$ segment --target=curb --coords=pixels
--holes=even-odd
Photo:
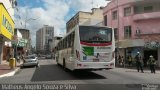
[[[12,76],[14,76],[16,72],[17,72],[21,69],[19,68],[18,68],[13,71],[6,74],[0,75],[0,78]]]
[[[137,69],[133,69],[123,68],[117,68],[119,69],[123,69],[125,73],[126,72],[138,72]],[[150,70],[142,70],[147,73],[151,73]],[[156,70],[156,74],[160,74],[160,70]],[[141,70],[140,71],[141,73]]]

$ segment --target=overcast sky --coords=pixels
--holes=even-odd
[[[16,28],[25,28],[25,19],[26,21],[26,28],[30,30],[31,33],[32,45],[35,46],[36,31],[40,28],[44,26],[42,25],[47,25],[54,26],[55,30],[55,34],[56,36],[60,34],[65,34],[66,28],[66,22],[79,11],[91,11],[91,8],[97,8],[101,6],[105,6],[107,5],[107,1],[105,0],[17,0],[18,4],[18,10],[15,10],[15,20]]]

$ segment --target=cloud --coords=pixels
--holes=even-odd
[[[93,6],[92,4],[92,0],[41,0],[43,3],[42,5],[38,5],[38,7],[33,7],[26,4],[26,6],[22,6],[18,7],[19,9],[19,11],[17,12],[15,12],[15,16],[19,16],[22,18],[16,18],[15,23],[17,28],[24,28],[26,23],[26,28],[30,30],[31,34],[32,44],[35,45],[35,40],[36,31],[40,28],[44,26],[42,25],[47,25],[54,26],[55,30],[55,35],[60,34],[65,34],[66,20],[70,19],[74,14],[73,13],[75,13],[75,14],[79,11],[90,11],[92,7],[98,7],[107,5],[105,0],[93,0]],[[36,0],[35,3],[37,2],[38,3],[41,1],[39,0]],[[35,19],[37,20],[32,20]],[[29,0],[31,1],[33,0]],[[71,12],[72,9],[72,13]]]
[[[76,11],[80,11],[78,10],[83,11],[91,11],[91,8],[98,8],[102,6],[106,6],[108,1],[102,0],[69,0],[69,3],[72,8]]]

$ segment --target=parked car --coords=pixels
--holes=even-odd
[[[34,55],[29,55],[25,57],[24,56],[24,61],[22,66],[24,67],[25,66],[34,66],[38,67],[39,66],[38,57],[37,57]]]

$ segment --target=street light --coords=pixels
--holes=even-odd
[[[28,18],[30,19],[26,19],[25,22],[25,30],[26,28],[26,23],[32,20],[37,20],[39,18],[34,19],[36,18]]]

